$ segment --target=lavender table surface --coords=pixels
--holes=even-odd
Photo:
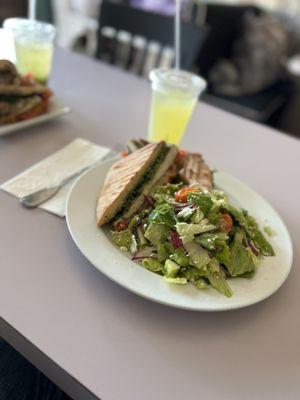
[[[289,278],[279,291],[266,301],[245,309],[221,313],[200,313],[178,310],[150,302],[128,292],[106,278],[85,260],[71,240],[64,220],[39,210],[29,211],[20,207],[16,199],[0,191],[0,334],[75,399],[132,400],[171,400],[183,399],[238,400],[242,399],[295,400],[300,398],[300,349],[299,342],[300,320],[299,304],[300,298],[300,217],[299,206],[300,196],[299,177],[300,141],[280,133],[200,103],[197,108],[182,144],[187,149],[201,151],[211,165],[227,171],[246,182],[271,202],[284,219],[293,239],[294,251],[294,265]],[[150,99],[149,83],[123,72],[77,55],[57,50],[55,57],[52,86],[56,94],[72,107],[72,114],[61,119],[32,129],[0,138],[0,182],[4,181],[68,143],[78,135],[103,145],[112,146],[146,134]]]

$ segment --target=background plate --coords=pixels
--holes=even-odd
[[[23,129],[37,125],[42,123],[59,117],[65,114],[70,112],[70,108],[64,105],[56,99],[54,99],[49,102],[49,107],[48,111],[44,114],[38,116],[28,120],[5,125],[0,125],[0,136],[8,135],[9,134]]]
[[[261,227],[267,225],[271,227],[275,234],[270,241],[276,253],[276,257],[266,257],[261,263],[255,276],[250,279],[229,279],[228,282],[234,293],[231,298],[227,298],[211,288],[203,290],[197,289],[190,284],[182,286],[167,283],[159,276],[146,270],[133,261],[112,244],[106,230],[97,227],[95,214],[96,204],[99,192],[112,161],[100,165],[82,175],[73,186],[68,199],[67,210],[67,222],[70,233],[77,246],[82,253],[96,268],[118,284],[139,295],[154,301],[175,307],[185,309],[203,311],[215,311],[235,309],[254,304],[268,297],[278,289],[286,279],[290,271],[292,263],[292,247],[289,234],[282,220],[273,208],[259,195],[247,186],[230,175],[220,171],[215,173],[215,184],[230,195],[232,201],[246,209],[256,218]]]

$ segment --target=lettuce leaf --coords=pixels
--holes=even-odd
[[[248,214],[248,212],[237,207],[227,202],[223,202],[225,203],[221,206],[232,215],[239,224],[240,226],[244,228],[248,235],[252,240],[254,244],[260,251],[262,255],[267,256],[274,256],[275,253],[272,247],[263,234],[260,230],[258,225],[254,218]]]
[[[169,255],[173,254],[174,250],[174,248],[170,242],[169,241],[165,241],[164,244],[164,246],[166,250],[169,254]]]
[[[239,230],[235,235],[234,240],[230,246],[231,257],[230,258],[230,262],[225,264],[228,271],[230,275],[234,277],[243,275],[246,273],[250,273],[255,272],[258,264],[259,260],[252,252],[250,248],[246,247],[243,243],[243,239],[244,237],[243,233]]]
[[[153,245],[157,245],[164,242],[169,236],[170,228],[166,225],[162,223],[150,223],[147,228],[144,235],[146,239],[150,241]]]
[[[225,201],[225,202],[222,203],[222,208],[225,210],[238,222],[240,226],[245,227],[247,223],[243,210],[235,206],[230,203]]]
[[[211,285],[221,293],[227,297],[231,297],[233,293],[226,280],[226,277],[224,272],[221,268],[217,261],[213,259],[209,263],[205,271],[205,275],[208,279]]]
[[[227,245],[229,244],[225,244],[221,250],[215,253],[215,257],[218,261],[219,263],[224,264],[227,269],[231,262],[231,254],[230,247]]]
[[[194,215],[196,211],[197,210],[193,208],[186,206],[188,207],[183,208],[178,214],[177,212],[177,219],[179,219],[185,221],[189,220]]]
[[[206,193],[200,192],[189,192],[191,193],[187,193],[187,199],[188,203],[190,203],[198,205],[203,212],[206,217],[213,205],[213,201],[210,195]]]
[[[132,253],[132,254],[136,252],[137,250],[137,245],[136,240],[134,234],[132,234],[129,228],[126,229],[119,232],[115,231],[111,232],[112,236],[112,240],[117,246],[121,248],[121,250],[128,251]]]
[[[163,264],[161,264],[158,260],[149,258],[142,260],[142,266],[149,270],[153,272],[162,272],[163,270]]]
[[[148,243],[145,237],[144,232],[141,226],[138,226],[136,230],[138,240],[139,248],[144,247],[148,245]]]
[[[174,284],[187,284],[187,278],[185,277],[170,277],[164,276],[163,278],[166,282]]]
[[[210,262],[210,258],[208,253],[207,250],[203,249],[200,245],[193,241],[192,242],[186,243],[184,246],[188,253],[190,257],[191,264],[197,268],[201,270],[205,268],[208,264]]]
[[[164,244],[160,243],[158,243],[157,246],[157,258],[159,262],[165,262],[165,260],[169,258],[169,254]]]
[[[228,237],[226,233],[221,232],[219,233],[206,233],[202,234],[195,239],[195,241],[201,245],[203,247],[209,250],[213,250],[217,247],[221,247],[225,246],[226,242],[226,241]]]
[[[166,194],[174,196],[175,194],[183,185],[182,183],[176,184],[171,184],[169,183],[163,186],[157,186],[152,193],[152,195],[159,194]]]
[[[185,275],[186,277],[189,282],[193,283],[196,287],[201,289],[206,288],[209,286],[209,282],[203,275],[203,274],[198,268],[194,267],[190,267],[186,270]]]
[[[203,210],[202,212],[200,208],[197,208],[192,217],[191,220],[192,223],[196,223],[196,224],[201,222],[204,217],[204,215]]]
[[[232,292],[226,281],[225,273],[221,268],[217,261],[213,259],[211,260],[207,251],[198,244],[194,242],[186,244],[186,249],[189,253],[192,264],[199,270],[202,277],[206,277],[209,281],[212,286],[214,287],[221,293],[228,297],[232,296]]]
[[[173,227],[175,226],[177,221],[176,218],[174,209],[172,205],[167,203],[162,203],[164,204],[159,204],[150,214],[148,220],[152,223],[162,223],[168,225],[169,227]]]
[[[203,233],[210,231],[215,229],[215,226],[209,223],[208,219],[204,219],[198,224],[194,224],[190,223],[180,222],[176,224],[176,229],[183,242],[185,243],[189,242],[194,239],[194,236]]]
[[[179,184],[168,184],[164,186],[157,186],[151,194],[157,203],[173,202],[174,198],[175,193],[184,185],[181,183]]]
[[[267,256],[274,256],[275,254],[274,250],[261,231],[260,231],[257,223],[253,217],[247,214],[246,219],[246,226],[245,228],[248,234],[252,240],[254,244],[260,251],[262,255]]]
[[[133,217],[130,222],[128,226],[128,228],[131,232],[139,223],[140,221],[140,217],[138,214],[134,216]]]
[[[270,227],[268,226],[264,226],[263,231],[270,237],[271,237],[275,234],[274,233]]]
[[[183,248],[178,248],[170,255],[170,259],[180,265],[180,267],[188,267],[190,262],[188,256]]]
[[[180,266],[175,262],[169,259],[168,258],[165,262],[163,269],[164,275],[168,277],[175,277],[179,270],[180,270]]]

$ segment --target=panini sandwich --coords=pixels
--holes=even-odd
[[[175,161],[178,151],[177,145],[168,145],[163,141],[156,143],[150,143],[125,157],[114,164],[110,169],[108,173],[98,200],[96,214],[97,212],[97,222],[99,226],[103,225],[114,219],[121,218],[129,218],[137,212],[143,204],[145,196],[149,194],[153,188],[166,173]]]

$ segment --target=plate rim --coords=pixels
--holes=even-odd
[[[270,202],[244,182],[227,172],[223,170],[218,169],[215,173],[223,174],[239,185],[241,185],[257,197],[269,207],[277,216],[284,228],[287,236],[289,247],[289,261],[284,275],[282,279],[273,289],[270,293],[268,292],[257,300],[254,301],[250,299],[247,301],[234,305],[230,304],[218,307],[214,307],[204,306],[206,307],[174,304],[173,302],[166,301],[153,297],[142,292],[137,289],[127,286],[121,282],[112,278],[105,270],[98,268],[82,248],[75,238],[71,228],[69,203],[73,195],[73,192],[82,179],[84,179],[90,174],[94,173],[96,169],[100,169],[114,162],[114,161],[109,160],[92,168],[85,172],[75,181],[70,190],[67,198],[66,209],[66,221],[69,233],[77,248],[93,267],[114,283],[134,294],[150,301],[170,307],[187,311],[204,312],[221,312],[235,310],[251,306],[260,303],[271,296],[278,291],[281,286],[285,283],[292,269],[294,256],[293,245],[290,234],[285,223],[280,215],[270,203]],[[141,268],[137,263],[136,265]]]

